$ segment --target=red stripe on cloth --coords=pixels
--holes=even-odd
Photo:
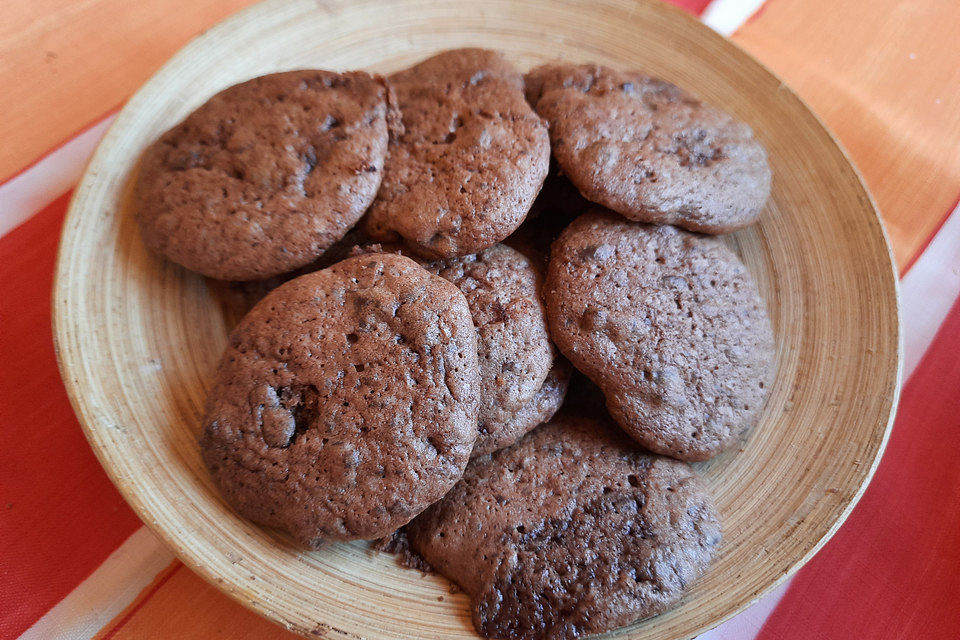
[[[54,264],[60,231],[69,198],[67,193],[0,240],[0,426],[0,449],[4,458],[0,466],[0,638],[13,638],[23,632],[97,568],[140,524],[108,479],[88,445],[77,422],[60,379],[53,350],[50,305]]]
[[[668,3],[676,6],[696,16],[700,16],[705,10],[712,0],[667,0]]]
[[[176,560],[156,577],[152,585],[146,588],[139,598],[137,602],[126,611],[108,630],[104,629],[100,640],[109,640],[115,636],[136,614],[184,565],[180,561]]]
[[[960,303],[958,299],[914,374],[903,389],[897,420],[881,465],[860,503],[837,534],[797,576],[759,634],[756,640],[873,638],[960,638],[960,607],[956,601],[960,590],[960,464],[956,463],[960,446]]]

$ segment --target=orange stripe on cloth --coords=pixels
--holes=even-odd
[[[4,0],[0,31],[0,126],[0,183],[125,100],[167,59],[193,37],[244,6],[252,4],[253,0],[192,0],[188,2],[172,2],[168,0],[84,0]]]
[[[179,561],[175,561],[159,575],[128,608],[107,625],[95,636],[95,640],[166,640],[170,638],[206,640],[281,640],[299,638],[295,634],[288,632],[247,610],[189,571],[185,570]]]
[[[939,225],[960,191],[960,54],[956,27],[960,24],[960,3],[955,0],[929,0],[921,3],[902,0],[860,0],[844,2],[833,0],[769,0],[763,10],[735,34],[734,40],[774,70],[811,105],[837,135],[863,174],[878,204],[887,227],[899,265],[906,266]]]
[[[109,640],[116,637],[132,619],[153,597],[184,565],[178,561],[174,561],[158,574],[150,584],[140,594],[132,604],[105,627],[97,636],[105,640]]]

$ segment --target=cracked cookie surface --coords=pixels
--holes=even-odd
[[[488,454],[511,445],[537,426],[547,422],[554,416],[564,403],[571,378],[572,368],[568,361],[561,356],[555,354],[553,363],[543,383],[532,398],[517,410],[508,410],[501,407],[494,407],[487,417],[485,422],[481,420],[480,431],[472,454],[474,458]]]
[[[444,52],[388,77],[403,120],[402,132],[390,142],[383,183],[364,223],[369,235],[380,242],[403,241],[412,251],[429,258],[462,256],[475,253],[502,240],[520,225],[530,208],[546,176],[549,164],[549,139],[545,125],[524,100],[522,76],[499,53],[481,49],[462,49]]]
[[[586,198],[634,220],[662,224],[674,224],[690,230],[708,233],[726,233],[754,223],[770,192],[771,174],[766,152],[749,127],[672,84],[637,73],[622,72],[598,65],[547,64],[529,71],[525,80],[527,97],[538,113],[548,121],[554,157],[562,170]]]
[[[541,390],[554,361],[554,352],[547,330],[546,316],[540,297],[542,280],[541,269],[520,252],[501,243],[475,254],[458,258],[425,262],[424,268],[456,285],[467,299],[478,334],[480,393],[478,452],[488,453],[517,439],[522,433],[516,431],[540,414],[531,403]],[[555,381],[545,394],[555,399],[557,391],[566,387]]]
[[[381,538],[401,526],[438,499],[460,478],[477,437],[477,338],[465,298],[453,285],[399,255],[372,254],[355,257],[281,285],[255,306],[232,333],[206,402],[201,447],[203,458],[228,503],[251,520],[288,531],[300,543],[314,548],[324,539]]]
[[[430,507],[406,528],[410,543],[434,569],[450,578],[470,594],[475,628],[486,637],[545,639],[573,638],[619,627],[669,609],[710,565],[722,535],[713,502],[688,464],[643,451],[609,423],[562,414],[531,432],[515,445],[471,462],[460,482],[440,502]]]
[[[579,216],[553,244],[544,293],[552,339],[572,364],[601,388],[612,416],[628,434],[652,451],[685,460],[706,460],[732,444],[756,423],[771,385],[775,358],[772,328],[757,287],[739,258],[717,238],[692,233],[673,227],[635,223],[609,212],[595,211]]]
[[[145,150],[134,188],[134,205],[145,243],[152,250],[189,269],[217,279],[240,281],[262,279],[285,273],[312,262],[356,224],[374,198],[381,182],[388,140],[388,123],[396,118],[388,106],[388,92],[382,80],[363,72],[292,71],[259,77],[221,91]]]

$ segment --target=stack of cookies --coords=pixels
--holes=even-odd
[[[315,549],[326,541],[392,538],[471,595],[476,629],[487,638],[571,638],[608,630],[666,611],[708,568],[721,541],[720,526],[712,500],[687,462],[707,459],[738,443],[758,419],[773,378],[773,335],[758,289],[738,257],[716,236],[755,223],[769,193],[771,175],[764,150],[747,126],[668,83],[595,65],[548,64],[522,75],[495,51],[468,49],[445,52],[386,78],[359,72],[295,71],[265,76],[225,89],[146,150],[135,183],[135,211],[147,246],[178,264],[223,282],[252,304],[230,336],[206,404],[199,446],[213,479],[230,505],[250,520],[286,531],[300,544]]]

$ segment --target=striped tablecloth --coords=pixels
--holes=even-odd
[[[901,272],[906,356],[904,389],[893,434],[877,475],[851,517],[824,549],[794,578],[748,610],[703,636],[712,640],[802,638],[960,638],[960,247],[960,0],[674,0],[767,64],[804,97],[839,137],[863,173],[882,213]],[[117,109],[156,68],[190,38],[246,4],[250,0],[84,0],[4,0],[0,16],[0,440],[0,638],[282,638],[290,635],[229,600],[188,570],[138,521],[108,480],[83,437],[67,399],[56,368],[50,328],[50,298],[54,259],[65,208],[84,164]]]

